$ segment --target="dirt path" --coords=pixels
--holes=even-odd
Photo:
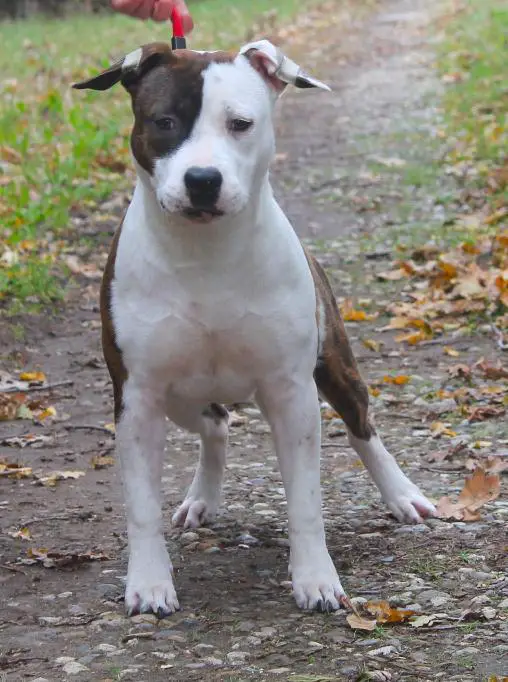
[[[169,529],[169,517],[190,482],[197,455],[196,439],[173,427],[170,433],[163,485],[169,542],[183,612],[158,624],[152,615],[125,619],[121,602],[127,555],[119,476],[116,467],[92,468],[92,457],[112,455],[113,439],[101,426],[112,419],[110,387],[101,356],[98,331],[98,280],[88,280],[58,320],[29,326],[28,340],[12,346],[11,367],[41,367],[52,381],[72,380],[72,384],[55,390],[51,401],[63,421],[31,429],[50,440],[22,450],[1,446],[1,457],[47,473],[57,470],[86,471],[81,479],[61,481],[54,487],[34,486],[31,479],[1,479],[0,579],[3,607],[0,617],[0,679],[11,680],[195,680],[401,680],[409,682],[442,679],[464,682],[508,674],[508,582],[505,573],[507,500],[499,497],[476,523],[432,521],[426,526],[406,527],[394,523],[346,442],[340,420],[324,421],[322,478],[329,547],[349,594],[360,598],[381,599],[428,614],[443,613],[448,617],[418,629],[405,625],[378,627],[371,633],[352,632],[343,612],[331,615],[298,613],[286,584],[287,548],[285,501],[267,427],[254,407],[239,409],[232,428],[223,513],[213,527],[186,534]],[[401,188],[396,174],[378,172],[403,160],[413,162],[432,153],[425,143],[437,123],[431,97],[439,86],[432,73],[428,25],[440,3],[395,0],[364,21],[350,24],[344,39],[329,35],[333,27],[314,27],[312,44],[317,46],[305,62],[335,87],[332,96],[293,93],[282,99],[279,117],[279,160],[274,170],[274,183],[286,211],[331,272],[339,294],[391,299],[392,289],[374,290],[375,269],[386,269],[400,223],[411,226],[439,211],[422,188]],[[412,376],[411,383],[373,399],[378,423],[387,443],[412,477],[434,499],[460,490],[465,470],[451,462],[429,462],[428,454],[443,447],[431,435],[425,420],[429,388],[446,385],[448,363],[433,344],[404,353],[375,323],[347,325],[368,382],[395,371]],[[17,563],[29,548],[46,548],[64,555],[102,553],[108,560],[80,563],[79,558],[55,568]],[[465,425],[455,441],[481,437],[506,450],[508,437],[500,421],[481,432]],[[497,352],[490,337],[483,335],[463,341],[468,362]],[[1,437],[26,434],[28,421],[4,422]],[[385,342],[382,353],[372,356],[361,342],[365,337]],[[113,221],[83,224],[91,232],[111,232]],[[121,196],[104,207],[104,214],[118,214],[125,201]],[[31,530],[30,542],[8,535],[24,525]],[[96,248],[86,256],[101,266],[103,254]]]

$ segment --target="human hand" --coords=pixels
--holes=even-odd
[[[111,4],[114,10],[142,19],[147,19],[151,18],[156,21],[166,21],[171,18],[172,11],[175,9],[179,12],[182,19],[184,31],[187,33],[191,31],[193,27],[193,22],[187,7],[185,0],[111,0]]]

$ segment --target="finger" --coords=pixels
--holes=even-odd
[[[171,16],[173,5],[173,0],[156,0],[156,1],[151,14],[153,20],[160,22],[167,21]]]
[[[143,20],[151,18],[154,2],[154,0],[142,0],[139,4],[139,6],[135,13],[135,16]]]

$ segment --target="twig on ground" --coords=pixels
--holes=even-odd
[[[4,388],[0,389],[0,393],[26,393],[35,392],[46,391],[65,386],[73,385],[75,381],[71,380],[65,380],[57,382],[40,386],[36,385],[32,386],[17,388],[19,387],[12,387]]]
[[[67,430],[88,430],[99,431],[103,433],[107,433],[109,435],[114,437],[115,434],[108,428],[96,425],[79,425],[67,424],[63,426]]]

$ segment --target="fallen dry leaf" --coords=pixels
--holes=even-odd
[[[508,459],[504,459],[500,457],[491,455],[485,459],[479,460],[471,457],[466,460],[464,467],[470,471],[474,471],[478,468],[483,469],[488,474],[499,474],[507,470],[508,470]]]
[[[432,626],[436,621],[447,620],[451,617],[444,613],[436,613],[438,614],[422,615],[415,618],[410,621],[410,625],[415,628],[419,628],[427,625]]]
[[[57,413],[55,408],[52,406],[50,406],[39,412],[38,411],[35,415],[37,421],[42,422],[46,420],[51,417],[56,417]]]
[[[7,394],[0,394],[0,421],[15,420],[18,416],[19,408],[25,402],[27,398],[26,394],[20,393],[11,393]]]
[[[444,519],[451,519],[467,521],[475,521],[480,518],[479,509],[486,504],[496,499],[500,493],[500,478],[498,474],[486,473],[483,468],[477,467],[472,476],[467,478],[463,489],[460,494],[457,502],[452,502],[447,496],[440,499],[437,505],[437,516]]]
[[[345,301],[341,308],[341,314],[344,321],[351,321],[355,322],[364,321],[369,321],[375,319],[376,315],[368,313],[366,311],[359,309],[355,309],[352,305],[351,301]]]
[[[456,432],[449,428],[442,422],[437,421],[430,424],[430,429],[432,433],[434,438],[437,438],[443,436],[454,437],[458,434]]]
[[[383,378],[383,383],[395,385],[403,385],[407,384],[410,380],[410,376],[406,375],[399,375],[393,376],[385,375]]]
[[[451,377],[459,377],[469,379],[471,376],[471,368],[464,364],[458,364],[448,367],[447,371]]]
[[[86,472],[78,470],[66,470],[62,471],[57,471],[45,476],[35,476],[37,484],[42,485],[48,487],[52,487],[56,486],[57,482],[61,480],[65,480],[70,479],[76,480],[81,477],[86,475]]]
[[[356,629],[370,631],[375,630],[377,623],[375,619],[374,620],[365,618],[356,613],[352,613],[347,616],[346,620],[352,629]]]
[[[460,352],[453,348],[448,346],[445,346],[443,349],[444,353],[452,357],[456,357],[460,356]]]
[[[376,622],[380,624],[389,623],[399,623],[407,620],[416,614],[416,612],[412,610],[395,608],[391,607],[388,601],[368,601],[363,607],[367,612],[376,618]]]
[[[410,345],[415,345],[423,341],[427,340],[432,337],[427,333],[421,330],[420,331],[408,333],[409,334],[403,334],[395,337],[395,341],[400,342],[404,342]]]
[[[28,478],[32,476],[32,468],[16,463],[7,462],[3,459],[0,463],[0,476],[5,477],[17,479]]]
[[[12,531],[7,533],[9,536],[15,538],[25,540],[31,540],[32,536],[30,530],[26,527],[22,527],[16,531]]]
[[[495,380],[504,379],[508,379],[508,368],[505,367],[499,362],[495,364],[490,363],[483,358],[474,364],[475,369],[479,369],[485,377],[486,379]]]
[[[91,462],[92,468],[97,469],[102,469],[114,465],[115,462],[114,457],[105,455],[99,455],[92,457]]]
[[[21,381],[33,383],[43,383],[46,379],[46,375],[41,371],[36,371],[32,372],[24,372],[19,375],[19,378]]]
[[[374,351],[375,352],[379,352],[381,344],[377,341],[372,339],[363,339],[363,345],[370,350]]]
[[[486,419],[499,417],[504,415],[506,411],[504,407],[498,407],[490,405],[491,406],[481,406],[473,408],[470,410],[468,410],[468,419],[469,423],[485,421]]]
[[[7,437],[1,440],[0,444],[12,447],[18,447],[23,448],[28,446],[31,447],[39,447],[45,444],[53,443],[53,439],[52,437],[39,434],[38,435],[32,434],[25,434],[27,435]]]
[[[96,561],[105,561],[110,559],[110,557],[100,552],[91,551],[84,553],[62,553],[49,550],[45,548],[30,548],[27,552],[27,559],[18,559],[18,563],[26,565],[32,565],[40,563],[47,568],[54,568],[73,567],[85,563]]]

